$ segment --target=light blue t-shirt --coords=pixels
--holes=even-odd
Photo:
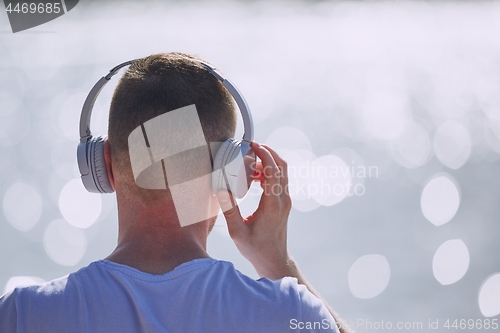
[[[244,275],[235,269],[232,263],[208,258],[187,262],[162,275],[152,275],[127,266],[104,260],[94,262],[72,274],[37,286],[18,288],[0,298],[0,333],[74,333],[97,332],[107,333],[172,332],[187,333],[192,332],[209,333],[250,332],[254,333],[305,332],[337,332],[333,319],[323,303],[294,278],[285,278],[273,281],[266,278],[255,280]],[[315,329],[298,329],[308,323],[319,323]]]

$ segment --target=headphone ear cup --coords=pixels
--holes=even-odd
[[[251,149],[249,143],[231,139],[227,139],[221,146],[217,152],[214,159],[214,164],[212,176],[212,189],[215,195],[221,189],[230,191],[234,198],[241,199],[246,195],[253,180],[252,176],[255,169],[255,155]]]
[[[230,151],[234,148],[234,144],[235,140],[233,139],[228,139],[224,141],[217,151],[214,158],[213,162],[212,183],[212,190],[215,195],[220,189],[227,190],[227,186],[226,182],[224,178],[224,167],[229,155]]]
[[[114,191],[109,181],[104,154],[104,144],[105,138],[101,136],[97,136],[99,137],[92,138],[89,143],[90,144],[89,149],[89,165],[96,189],[101,193],[113,193]]]

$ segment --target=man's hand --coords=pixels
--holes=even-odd
[[[266,145],[261,145],[254,141],[252,145],[252,149],[262,162],[257,164],[254,176],[254,181],[259,181],[264,191],[257,209],[254,213],[245,218],[242,217],[234,199],[227,191],[218,191],[217,196],[220,204],[226,218],[230,235],[242,255],[251,262],[261,277],[266,277],[273,280],[289,276],[297,278],[298,283],[305,285],[309,291],[321,299],[335,320],[340,333],[354,333],[348,326],[309,283],[305,279],[293,259],[289,256],[287,248],[287,223],[290,210],[292,205],[288,190],[287,164],[276,152]]]
[[[288,265],[290,260],[287,249],[287,223],[290,210],[292,205],[288,190],[287,164],[276,152],[266,145],[261,145],[254,141],[252,145],[252,149],[262,162],[258,164],[255,173],[255,180],[260,182],[263,192],[258,208],[254,213],[244,219],[241,215],[240,211],[231,195],[226,191],[218,191],[217,196],[220,204],[226,218],[230,235],[242,255],[251,262],[260,276],[272,279],[278,279],[284,277],[280,271]]]

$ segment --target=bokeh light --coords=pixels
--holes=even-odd
[[[58,219],[49,223],[44,232],[43,243],[46,254],[56,263],[63,266],[74,266],[81,260],[85,253],[87,248],[87,242],[85,234],[82,230],[71,225],[64,220]]]
[[[312,172],[312,182],[315,186],[310,189],[309,191],[312,198],[323,206],[331,206],[337,204],[343,200],[349,195],[351,195],[352,180],[351,169],[342,159],[334,155],[324,155],[314,160],[311,166]]]
[[[17,144],[22,141],[29,131],[31,122],[29,113],[23,108],[19,108],[13,112],[8,111],[4,112],[7,114],[0,116],[0,144],[4,146],[12,146]],[[15,101],[11,103],[15,105]]]
[[[21,231],[30,231],[40,219],[42,212],[42,201],[39,193],[31,186],[22,182],[16,182],[8,188],[3,199],[3,211],[7,220],[12,226]]]
[[[466,163],[471,153],[471,148],[472,146],[470,136],[466,128],[462,124],[455,120],[448,120],[438,127],[434,136],[433,145],[436,156],[441,163],[451,169],[458,169]]]
[[[424,127],[415,121],[407,121],[402,130],[402,133],[395,139],[391,141],[391,153],[394,160],[404,167],[413,169],[423,165],[428,159],[430,152],[430,148],[431,148],[429,136]]]
[[[359,153],[352,149],[347,147],[341,147],[333,150],[329,155],[334,155],[338,157],[344,161],[350,169],[352,185],[352,188],[356,188],[357,184],[359,186],[363,184],[367,178],[371,176],[378,177],[378,166],[372,166],[372,172],[370,175],[370,166],[366,165],[364,160],[359,154]],[[373,173],[377,170],[376,174]]]
[[[20,148],[24,159],[31,168],[39,170],[44,169],[51,166],[51,161],[50,150],[52,143],[50,140],[45,140],[40,137],[39,132],[32,127],[29,135],[21,141]]]
[[[455,215],[460,205],[461,196],[458,184],[450,174],[443,174],[433,177],[425,186],[421,195],[421,208],[424,215],[430,222],[437,226],[443,225],[451,220]]]
[[[18,96],[17,95],[15,91],[11,91],[7,92],[7,91],[0,90],[0,119],[11,114],[17,110],[20,107],[22,103],[20,97]]]
[[[70,180],[80,176],[77,163],[76,156],[76,148],[79,142],[78,140],[71,141],[63,138],[59,138],[52,143],[51,156],[52,167],[63,179]]]
[[[66,183],[66,184],[62,189],[59,196],[59,207],[62,215],[67,222],[76,227],[81,228],[87,228],[96,222],[102,210],[102,203],[101,196],[98,194],[88,192],[84,187],[80,179],[73,179]]]
[[[445,242],[436,250],[432,264],[434,277],[443,285],[450,285],[460,280],[464,276],[468,269],[470,260],[468,248],[463,241],[459,239],[455,239],[453,240],[449,240]]]
[[[368,255],[364,255],[356,260],[349,270],[348,277],[349,288],[354,296],[361,299],[369,299],[377,296],[385,290],[389,282],[391,273],[389,264],[385,256],[378,254],[372,254]]]
[[[296,128],[287,126],[275,129],[263,143],[267,144],[280,154],[281,156],[285,156],[289,152],[293,150],[298,150],[302,149],[311,151],[312,147],[309,138],[300,130]]]
[[[320,207],[320,203],[313,199],[309,191],[309,187],[313,184],[310,174],[311,170],[311,166],[316,157],[311,151],[303,149],[289,150],[284,156],[284,158],[287,162],[288,166],[289,188],[290,196],[292,200],[292,204],[295,209],[302,212],[306,212],[314,210]]]
[[[496,316],[500,314],[500,273],[495,273],[495,274],[486,279],[482,285],[480,289],[478,302],[481,313],[486,317],[492,317]]]
[[[3,291],[4,294],[9,292],[13,290],[18,287],[23,287],[40,284],[45,282],[44,280],[38,277],[28,276],[14,276],[9,279],[6,284]]]
[[[352,172],[353,166],[348,166],[345,161],[333,154],[321,156],[317,158],[311,151],[303,149],[297,149],[295,150],[290,150],[283,156],[288,165],[289,191],[292,200],[292,204],[294,208],[302,212],[312,211],[320,206],[331,206],[337,204],[352,194]]]

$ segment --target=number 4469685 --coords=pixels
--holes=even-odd
[[[456,318],[453,322],[449,319],[445,321],[444,327],[448,329],[454,328],[455,329],[498,329],[499,325],[498,323],[498,319],[476,319],[478,320],[470,319],[466,320],[466,319],[457,320]]]
[[[12,5],[13,4],[9,3],[6,8],[6,12],[10,13],[14,12],[27,14],[28,13],[46,13],[50,14],[53,13],[57,14],[61,12],[60,3],[21,3],[23,4],[17,3],[12,9]]]

